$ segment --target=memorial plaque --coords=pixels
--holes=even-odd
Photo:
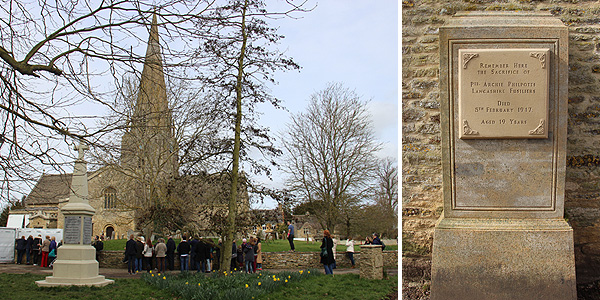
[[[548,138],[548,121],[550,50],[535,48],[522,48],[518,49],[459,49],[458,54],[459,69],[458,73],[459,135],[461,139],[497,139],[508,138],[543,139]]]
[[[84,217],[83,220],[83,243],[86,244],[90,242],[91,242],[92,232],[92,217]]]
[[[80,244],[81,240],[80,241],[81,235],[81,216],[65,216],[65,220],[63,236],[64,242],[66,244]]]

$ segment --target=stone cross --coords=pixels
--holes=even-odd
[[[78,160],[83,160],[84,156],[84,150],[89,150],[89,146],[82,140],[80,140],[79,145],[76,145],[73,149],[78,151]]]

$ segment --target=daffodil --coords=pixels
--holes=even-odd
[[[154,277],[154,274],[150,275],[153,277]]]
[[[261,284],[261,282],[258,282],[259,287]]]
[[[184,283],[187,285],[190,283],[188,282]]]
[[[163,276],[163,279],[166,280],[166,276]]]
[[[248,288],[249,287],[248,284],[245,284],[245,288]]]
[[[289,281],[286,279],[285,282],[286,283]]]
[[[310,271],[308,271],[308,274],[310,274]]]
[[[198,286],[201,286],[201,283],[198,283]]]
[[[152,273],[152,270],[150,270],[149,273]]]

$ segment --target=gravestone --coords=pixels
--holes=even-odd
[[[457,14],[440,28],[440,76],[444,213],[436,225],[433,242],[431,299],[576,299],[573,231],[564,218],[564,191],[567,125],[568,31],[561,21],[544,12],[471,12]]]
[[[84,159],[84,150],[89,148],[82,143],[74,149],[78,150],[79,155],[75,163],[72,179],[70,196],[68,202],[61,210],[65,218],[63,234],[63,245],[57,249],[57,257],[53,267],[53,276],[49,276],[44,280],[36,281],[36,284],[41,287],[70,286],[74,285],[99,286],[104,286],[115,282],[99,274],[99,265],[95,257],[96,253],[95,248],[91,247],[92,225],[92,217],[96,211],[89,205],[88,194],[87,165]]]

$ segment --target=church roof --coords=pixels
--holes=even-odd
[[[68,198],[70,194],[70,186],[72,179],[72,174],[43,174],[40,179],[25,200],[26,205],[58,205],[60,199]]]

